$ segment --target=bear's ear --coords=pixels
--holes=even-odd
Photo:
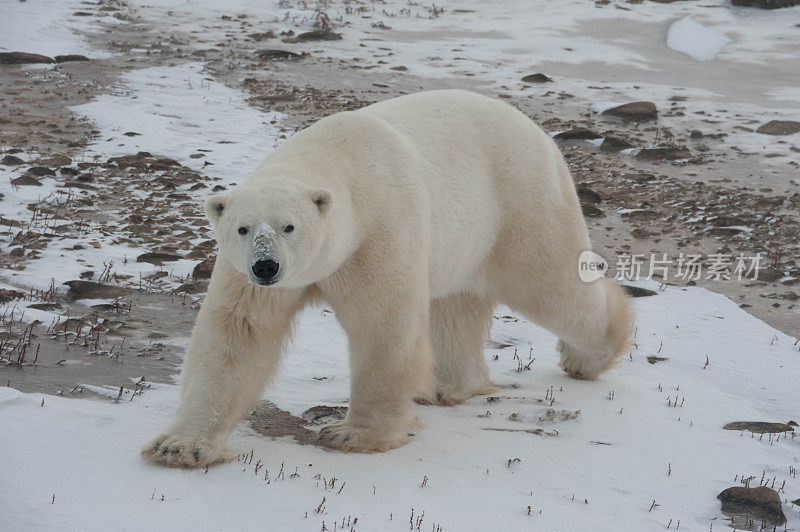
[[[320,214],[324,214],[328,212],[332,204],[333,200],[333,195],[331,191],[323,188],[312,191],[312,200],[317,207]]]
[[[214,195],[207,199],[204,206],[205,212],[208,218],[212,223],[216,223],[226,208],[226,196],[222,195]]]

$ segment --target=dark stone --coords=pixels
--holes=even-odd
[[[576,190],[578,196],[582,203],[589,203],[594,204],[602,202],[602,198],[599,193],[585,186],[578,186]]]
[[[669,359],[665,357],[653,356],[649,356],[648,355],[647,360],[650,364],[654,364],[668,360]]]
[[[600,146],[600,150],[606,152],[617,152],[626,149],[633,148],[634,145],[623,139],[618,137],[609,136],[604,138],[604,139]]]
[[[326,424],[335,421],[343,420],[346,416],[348,408],[343,406],[329,406],[321,405],[312,407],[303,412],[301,416],[303,419],[310,423],[317,424]]]
[[[747,7],[755,7],[763,9],[774,9],[791,7],[800,5],[800,0],[732,0],[732,4]]]
[[[326,29],[327,30],[316,30],[299,34],[295,38],[290,40],[294,42],[321,41],[329,41],[342,39],[342,35]]]
[[[772,120],[762,125],[756,130],[758,133],[781,136],[794,134],[800,132],[800,122],[792,121]]]
[[[588,217],[595,218],[606,217],[603,211],[593,205],[589,204],[581,204],[581,208],[583,215]]]
[[[25,297],[25,293],[16,290],[10,289],[6,289],[0,288],[0,304],[3,304],[15,299],[20,299]]]
[[[34,177],[26,174],[22,176],[11,180],[11,184],[15,186],[42,186],[42,183]]]
[[[0,164],[8,166],[15,166],[20,165],[26,162],[20,158],[13,155],[7,155],[0,159]]]
[[[183,284],[174,290],[175,293],[183,293],[192,294],[205,293],[208,289],[208,282],[193,282]]]
[[[764,516],[772,523],[776,525],[782,525],[786,522],[786,518],[782,510],[780,497],[776,491],[766,486],[760,486],[752,488],[736,486],[725,489],[717,497],[722,503],[722,510],[725,512],[741,514],[752,514],[757,520]]]
[[[49,168],[65,166],[71,164],[72,161],[70,157],[64,155],[58,154],[37,161],[38,164]]]
[[[255,33],[249,34],[250,38],[258,42],[265,40],[270,39],[276,38],[276,35],[271,31],[260,33]]]
[[[588,140],[601,138],[601,135],[587,128],[575,128],[557,134],[553,137],[558,140]]]
[[[757,433],[761,434],[766,433],[773,433],[793,432],[794,428],[788,424],[771,422],[740,421],[726,424],[723,428],[725,430],[731,430],[742,431],[747,430],[753,433]]]
[[[49,303],[37,303],[29,305],[28,308],[46,311],[58,310],[62,308],[61,304],[54,302]]]
[[[540,73],[534,73],[536,74],[527,75],[522,78],[522,81],[526,83],[545,83],[552,82],[552,79],[545,75]]]
[[[211,256],[201,262],[194,267],[192,274],[193,278],[198,279],[210,279],[215,264],[216,256]]]
[[[777,281],[783,278],[784,276],[783,272],[770,268],[766,268],[764,269],[759,269],[757,273],[757,280],[767,282],[772,282]]]
[[[27,172],[29,174],[36,177],[51,176],[55,176],[55,171],[50,168],[43,166],[35,166],[28,169]]]
[[[130,289],[123,287],[108,285],[89,281],[74,280],[63,283],[70,287],[65,297],[70,301],[81,299],[93,299],[114,298],[121,297],[130,293]]]
[[[302,59],[301,55],[290,51],[270,49],[271,50],[263,50],[256,52],[257,57],[262,60],[277,61],[286,61],[288,60],[293,61]]]
[[[604,111],[601,114],[605,116],[610,116],[622,119],[624,121],[634,121],[639,122],[657,120],[657,111],[656,106],[651,102],[641,101],[621,105]]]
[[[652,290],[634,286],[630,285],[621,285],[624,290],[629,296],[634,297],[645,297],[657,295],[657,292]]]
[[[43,55],[21,52],[12,52],[8,53],[0,53],[0,64],[23,64],[46,63],[52,63],[55,61],[51,58]]]
[[[135,262],[146,262],[155,265],[160,265],[164,262],[171,262],[179,260],[183,258],[182,256],[175,254],[163,252],[149,252],[138,256]]]
[[[666,147],[658,147],[641,149],[636,155],[637,158],[645,160],[670,160],[685,159],[689,158],[691,154],[687,148],[679,146],[670,146]]]
[[[90,59],[85,56],[77,54],[68,54],[64,55],[56,55],[54,58],[56,63],[60,63],[82,61],[88,61]]]

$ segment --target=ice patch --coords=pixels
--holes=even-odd
[[[686,17],[673,23],[668,30],[667,39],[667,46],[671,49],[687,55],[698,61],[710,61],[714,60],[723,47],[733,41],[726,34],[707,27],[695,21],[690,17]]]

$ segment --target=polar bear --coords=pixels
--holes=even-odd
[[[606,279],[584,284],[579,278],[578,256],[591,245],[570,173],[555,143],[521,112],[495,99],[457,89],[418,93],[384,101],[356,111],[335,114],[294,135],[266,158],[249,179],[227,195],[210,196],[204,208],[213,225],[219,252],[206,297],[194,328],[182,374],[181,401],[173,422],[141,451],[149,458],[172,466],[202,466],[221,459],[226,439],[247,410],[256,403],[276,371],[298,312],[315,301],[330,305],[348,337],[351,378],[349,410],[345,419],[322,428],[319,437],[323,445],[344,451],[382,452],[406,443],[413,425],[413,400],[450,406],[493,390],[483,350],[495,305],[505,304],[558,336],[562,368],[573,377],[592,379],[609,367],[626,349],[632,319],[628,299],[617,285]]]

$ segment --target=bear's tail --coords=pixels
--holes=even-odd
[[[607,340],[612,349],[612,354],[599,374],[611,368],[619,361],[620,357],[629,351],[631,344],[634,315],[630,298],[622,287],[611,279],[603,279],[606,296],[606,306],[608,317]]]
[[[600,280],[602,293],[598,289],[596,306],[586,313],[596,321],[597,328],[589,326],[581,341],[573,337],[573,341],[578,340],[574,345],[563,339],[559,340],[558,349],[561,354],[560,365],[567,373],[576,378],[589,380],[594,379],[612,367],[629,350],[632,327],[633,314],[629,298],[621,286],[608,279]]]

